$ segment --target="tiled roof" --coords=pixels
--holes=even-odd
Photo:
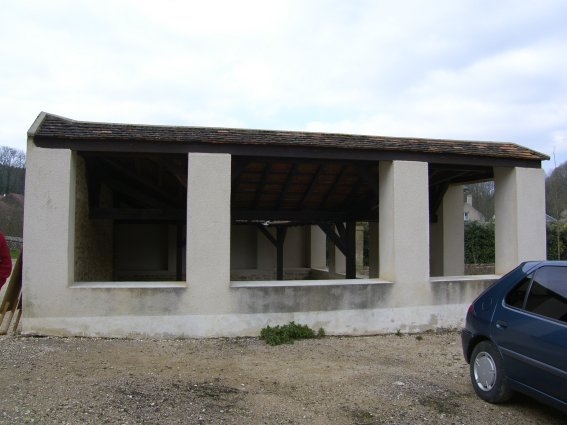
[[[43,118],[36,129],[30,129],[30,135],[37,139],[87,141],[94,141],[102,143],[123,142],[141,142],[181,144],[270,146],[296,148],[333,149],[341,149],[361,151],[380,151],[498,158],[507,158],[528,161],[540,161],[549,159],[548,156],[513,143],[505,143],[416,138],[389,137],[327,133],[201,127],[141,125],[77,121],[42,112]]]

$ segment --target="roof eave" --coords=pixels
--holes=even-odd
[[[99,140],[77,139],[64,139],[55,137],[35,136],[34,141],[38,147],[47,148],[69,149],[74,151],[91,152],[130,153],[169,153],[176,154],[199,153],[210,153],[229,154],[237,156],[265,157],[304,158],[332,160],[378,161],[400,160],[450,164],[470,164],[474,162],[480,166],[515,166],[529,168],[541,168],[541,159],[533,159],[440,153],[428,153],[409,151],[350,149],[312,147],[269,145],[239,144],[228,143],[216,144],[196,141],[191,143],[169,142],[156,143],[149,141],[125,140],[109,140],[103,143]]]

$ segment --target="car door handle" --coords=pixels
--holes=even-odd
[[[496,327],[502,329],[506,328],[508,327],[508,323],[507,321],[497,320],[496,323]]]

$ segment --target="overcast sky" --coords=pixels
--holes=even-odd
[[[0,15],[0,145],[25,149],[26,132],[41,110],[78,120],[154,124],[320,131],[396,136],[515,142],[553,157],[543,165],[549,170],[567,160],[567,1],[561,0],[389,0],[207,1],[77,0],[3,0]]]

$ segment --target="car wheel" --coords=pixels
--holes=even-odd
[[[510,399],[512,395],[512,391],[508,387],[501,356],[494,344],[488,341],[481,341],[474,349],[471,357],[470,366],[470,373],[472,384],[477,395],[484,400],[491,403],[501,403]]]

